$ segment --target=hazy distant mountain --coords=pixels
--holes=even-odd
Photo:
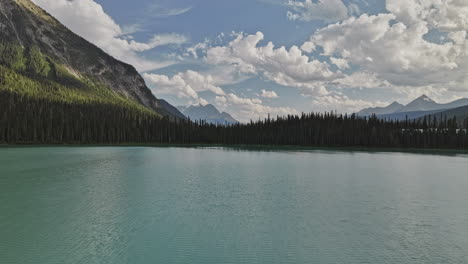
[[[399,120],[403,120],[407,117],[410,119],[418,118],[423,116],[440,112],[450,109],[468,105],[468,99],[464,98],[445,104],[440,104],[423,94],[422,96],[414,100],[406,105],[402,105],[397,102],[395,102],[390,105],[386,107],[380,107],[364,109],[356,114],[363,116],[368,116],[374,114],[380,117],[390,119]]]
[[[224,112],[221,113],[214,105],[209,104],[204,106],[200,105],[195,105],[187,107],[185,106],[179,106],[178,109],[187,117],[194,121],[199,120],[204,120],[209,123],[215,124],[226,125],[240,123],[229,114]]]
[[[430,119],[431,121],[434,117],[439,121],[440,121],[446,118],[451,118],[456,117],[458,123],[463,125],[465,121],[468,117],[468,105],[465,105],[465,106],[454,108],[447,110],[440,111],[436,113],[430,114],[431,115]],[[429,113],[428,115],[424,115],[429,117]],[[424,117],[420,117],[421,119]]]
[[[398,111],[399,112],[404,112],[423,111],[428,111],[442,109],[447,108],[437,103],[433,100],[425,95],[422,95],[422,96],[416,99],[408,104]]]
[[[458,100],[457,100],[450,103],[445,104],[441,105],[444,106],[445,109],[460,108],[458,107],[467,106],[468,104],[468,100],[467,98],[463,98]]]
[[[409,120],[416,119],[429,115],[433,115],[445,111],[445,109],[438,109],[440,110],[422,111],[401,112],[381,115],[376,116],[382,119],[395,120],[400,120],[400,121],[408,119]]]
[[[381,107],[369,108],[364,109],[358,112],[357,114],[361,116],[368,116],[374,114],[379,115],[397,112],[398,111],[404,107],[405,106],[395,101],[391,104],[385,107]]]

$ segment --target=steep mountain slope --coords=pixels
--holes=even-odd
[[[29,90],[18,91],[21,87],[13,89],[11,83],[3,84],[3,89],[7,86],[10,91],[28,93],[35,96],[46,96],[58,99],[71,100],[78,98],[85,100],[92,98],[109,102],[114,101],[131,105],[140,105],[152,110],[158,114],[180,118],[185,118],[177,109],[166,102],[155,98],[133,66],[120,62],[107,54],[97,47],[69,30],[58,21],[29,0],[0,0],[0,49],[3,49],[0,64],[3,79],[14,77],[18,80],[24,80],[37,88],[34,94]],[[39,91],[46,86],[54,86],[52,90]],[[55,96],[53,90],[61,92],[62,96]],[[72,98],[65,98],[69,93]],[[0,90],[2,86],[0,82]]]
[[[203,120],[209,123],[214,124],[226,125],[240,123],[230,115],[224,112],[222,113],[212,105],[209,104],[204,106],[200,105],[195,105],[188,107],[180,106],[179,109],[184,114],[192,120],[196,121],[197,120]]]
[[[397,112],[398,111],[404,107],[405,106],[395,101],[391,104],[385,107],[383,107],[367,108],[362,110],[357,113],[360,116],[369,116],[373,114],[379,115]]]

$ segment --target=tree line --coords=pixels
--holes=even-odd
[[[137,108],[108,103],[68,102],[55,101],[44,98],[38,98],[7,91],[0,91],[0,143],[15,144],[135,144],[212,144],[239,145],[289,145],[327,147],[433,148],[468,149],[468,119],[461,121],[454,118],[409,120],[401,121],[382,120],[375,117],[359,117],[355,115],[344,115],[332,113],[313,113],[280,117],[227,126],[214,125],[201,121],[179,120],[174,121]]]

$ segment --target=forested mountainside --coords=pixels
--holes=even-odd
[[[94,45],[69,30],[58,21],[29,0],[0,0],[0,81],[0,90],[23,94],[33,97],[47,98],[51,100],[101,102],[121,104],[132,107],[143,107],[153,111],[157,114],[180,118],[185,118],[178,110],[162,100],[157,99],[146,86],[144,80],[132,66],[119,61],[110,56]]]

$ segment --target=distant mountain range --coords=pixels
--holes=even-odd
[[[381,118],[394,120],[415,119],[428,115],[432,115],[438,113],[444,112],[444,111],[468,105],[468,99],[464,98],[445,104],[440,104],[423,94],[422,96],[414,100],[407,105],[403,105],[397,102],[394,102],[388,106],[384,107],[369,108],[361,110],[357,114],[360,116],[369,116],[374,114]]]
[[[209,104],[204,106],[202,105],[193,105],[188,107],[184,106],[178,106],[179,111],[183,113],[187,117],[194,121],[204,120],[208,123],[222,125],[228,125],[240,123],[231,116],[231,115],[225,112],[220,112],[214,105]]]

